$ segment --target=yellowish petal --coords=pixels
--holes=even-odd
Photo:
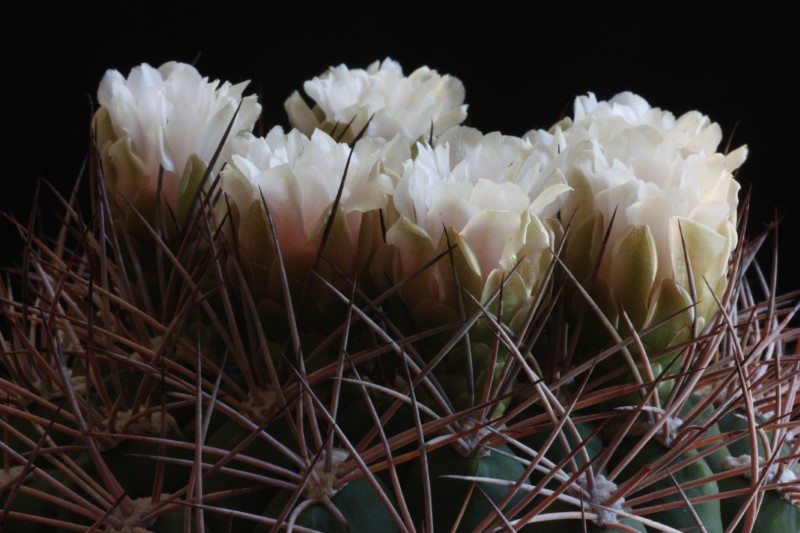
[[[630,227],[614,245],[611,272],[611,285],[614,292],[618,296],[619,303],[631,319],[635,327],[641,327],[646,319],[649,296],[655,280],[658,266],[658,260],[656,246],[649,227]]]

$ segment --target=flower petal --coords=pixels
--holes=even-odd
[[[655,280],[658,267],[658,259],[655,241],[648,226],[632,226],[627,229],[614,245],[612,260],[611,281],[612,289],[616,295],[622,308],[627,313],[635,327],[641,327],[647,315],[649,296]]]
[[[466,119],[466,107],[463,103],[465,94],[463,86],[459,80],[447,75],[442,76],[427,67],[421,67],[407,77],[403,76],[402,69],[398,63],[388,58],[381,62],[375,62],[366,69],[348,69],[344,64],[330,68],[325,73],[304,83],[305,92],[315,103],[320,115],[315,122],[293,94],[286,104],[293,125],[309,136],[314,128],[324,127],[323,124],[350,124],[349,134],[353,134],[366,127],[366,135],[390,140],[399,134],[411,139],[429,135],[432,130],[435,136]]]

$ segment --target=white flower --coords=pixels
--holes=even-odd
[[[563,171],[575,191],[562,210],[567,217],[574,213],[574,244],[568,245],[567,256],[571,266],[583,281],[590,274],[603,232],[614,216],[609,240],[598,274],[598,284],[608,289],[616,303],[631,316],[636,328],[651,324],[682,307],[691,305],[690,285],[683,243],[687,248],[698,299],[701,323],[717,307],[706,283],[719,295],[725,287],[727,263],[737,241],[736,216],[738,185],[731,173],[743,163],[746,156],[746,146],[725,155],[716,151],[722,137],[720,126],[695,110],[676,118],[672,113],[651,107],[643,98],[630,93],[620,93],[607,102],[598,102],[593,94],[576,98],[574,119],[556,125],[556,136],[563,134],[561,160]],[[619,309],[611,309],[614,320]]]
[[[560,173],[542,175],[539,154],[533,145],[521,139],[493,133],[484,135],[474,129],[460,127],[449,130],[438,139],[434,147],[419,142],[415,159],[406,163],[393,199],[398,218],[387,232],[386,242],[397,254],[393,257],[396,282],[420,268],[446,248],[445,231],[451,244],[457,245],[454,255],[459,273],[459,284],[485,303],[505,279],[504,307],[510,322],[516,313],[524,311],[539,289],[552,256],[549,250],[553,245],[557,229],[544,216],[555,213],[569,188]],[[422,316],[442,305],[454,310],[455,294],[449,261],[445,258],[409,285],[404,294],[414,316]],[[385,262],[375,267],[388,269]]]
[[[365,215],[384,208],[393,188],[392,160],[407,158],[409,149],[398,143],[387,143],[379,139],[361,139],[352,150],[347,144],[337,142],[321,130],[316,130],[310,138],[296,129],[286,134],[281,127],[274,127],[264,139],[245,134],[232,141],[231,165],[222,172],[221,186],[229,195],[241,216],[238,232],[245,262],[254,261],[269,269],[273,267],[272,239],[265,231],[265,215],[261,198],[266,202],[276,227],[278,240],[291,274],[304,280],[308,267],[316,252],[346,168],[347,172],[337,213],[336,222],[324,255],[347,274],[352,274],[359,254],[366,254],[371,243],[360,243],[365,235],[380,232],[378,219],[369,221],[373,227],[361,227]],[[399,150],[401,155],[394,155],[393,150]]]
[[[241,132],[251,130],[260,113],[260,107],[255,96],[241,97],[248,82],[232,85],[227,82],[211,81],[201,76],[193,66],[183,63],[169,62],[156,69],[145,63],[133,68],[127,78],[115,70],[107,70],[98,90],[98,101],[102,107],[96,122],[110,120],[110,127],[106,124],[98,124],[98,144],[113,167],[104,169],[110,176],[117,192],[132,200],[139,196],[151,198],[157,187],[159,172],[163,167],[163,181],[162,190],[169,206],[175,206],[179,191],[180,182],[191,157],[195,156],[207,167],[236,114],[227,142]],[[220,156],[211,172],[216,173],[224,162]]]
[[[312,130],[324,123],[330,125],[339,124],[341,129],[352,121],[349,131],[353,134],[359,133],[372,116],[365,135],[390,140],[400,133],[413,139],[423,136],[429,136],[432,127],[435,136],[466,119],[467,106],[463,104],[465,92],[461,81],[448,75],[443,76],[427,67],[421,67],[405,78],[399,63],[387,58],[381,63],[376,61],[366,69],[349,69],[344,64],[331,68],[320,76],[304,83],[304,90],[316,104],[315,112],[309,109],[297,91],[287,100],[285,105],[291,124],[310,136]]]

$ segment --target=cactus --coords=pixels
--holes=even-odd
[[[581,202],[589,177],[562,171],[574,155],[562,151],[558,128],[515,140],[458,127],[425,138],[363,139],[370,123],[365,106],[358,107],[358,130],[317,117],[327,130],[320,145],[344,152],[323,206],[305,216],[304,242],[291,241],[293,219],[251,177],[260,174],[289,185],[315,164],[308,153],[298,170],[275,160],[314,142],[311,134],[270,132],[269,162],[256,169],[245,158],[255,144],[246,132],[229,143],[223,137],[214,156],[193,154],[165,199],[142,212],[144,196],[127,203],[120,169],[107,141],[91,146],[91,215],[83,218],[75,197],[59,197],[63,227],[52,241],[17,223],[26,241],[23,265],[0,281],[3,328],[0,335],[0,531],[127,531],[534,531],[551,523],[566,531],[760,531],[798,532],[800,526],[798,387],[797,330],[789,324],[798,306],[795,295],[777,296],[754,259],[768,233],[744,239],[747,203],[743,201],[738,237],[730,232],[730,212],[716,219],[732,253],[722,273],[717,253],[701,272],[691,269],[699,223],[687,229],[682,265],[671,247],[675,278],[656,267],[657,246],[649,229],[618,230],[583,204],[572,218],[561,201]],[[423,219],[416,183],[436,165],[455,191],[487,195],[522,191],[521,207],[502,210],[487,197],[473,220]],[[620,293],[619,273],[602,266],[605,249],[648,294]],[[380,185],[368,204],[351,200],[370,186],[347,189],[351,172]],[[287,104],[295,122],[318,115],[295,93]],[[103,107],[94,122],[96,140],[114,130]],[[460,100],[439,105],[450,122],[466,113]],[[136,146],[115,132],[112,143],[134,160]],[[381,196],[389,181],[403,190],[401,204]],[[478,152],[496,154],[495,167],[479,168]],[[383,134],[396,122],[384,111],[376,123]],[[484,239],[506,230],[503,250]],[[231,158],[227,170],[202,157]]]

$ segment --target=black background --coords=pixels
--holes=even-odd
[[[622,9],[612,13],[607,2],[588,4],[563,3],[544,12],[534,3],[532,15],[498,2],[484,2],[479,9],[460,4],[435,12],[426,3],[380,2],[366,8],[351,4],[330,5],[322,12],[313,7],[282,6],[267,12],[250,12],[239,4],[219,4],[220,17],[212,18],[178,15],[161,18],[133,16],[133,10],[109,18],[93,18],[74,11],[61,18],[41,18],[10,11],[4,21],[4,41],[2,150],[4,191],[0,195],[0,210],[24,220],[30,211],[36,180],[43,177],[63,192],[70,189],[86,155],[89,124],[98,83],[107,67],[125,73],[143,61],[156,66],[168,60],[195,61],[202,75],[237,82],[248,78],[261,97],[264,126],[287,125],[282,101],[306,80],[341,62],[357,68],[388,56],[400,61],[407,73],[423,64],[460,78],[465,83],[470,124],[482,130],[520,135],[533,128],[546,128],[565,113],[570,113],[574,96],[593,90],[601,100],[626,89],[641,94],[652,104],[679,114],[696,108],[720,123],[731,146],[750,145],[750,156],[738,175],[745,188],[753,185],[753,207],[749,235],[759,232],[777,213],[781,216],[781,289],[797,289],[800,260],[794,257],[800,223],[795,186],[800,175],[800,114],[797,101],[798,39],[788,12],[728,4],[724,10],[700,13],[686,5],[658,14]],[[0,219],[3,267],[16,263],[22,243],[9,223]],[[246,16],[234,18],[220,16],[227,9]],[[635,10],[650,9],[650,2],[640,2]],[[45,217],[51,204],[43,202]]]

